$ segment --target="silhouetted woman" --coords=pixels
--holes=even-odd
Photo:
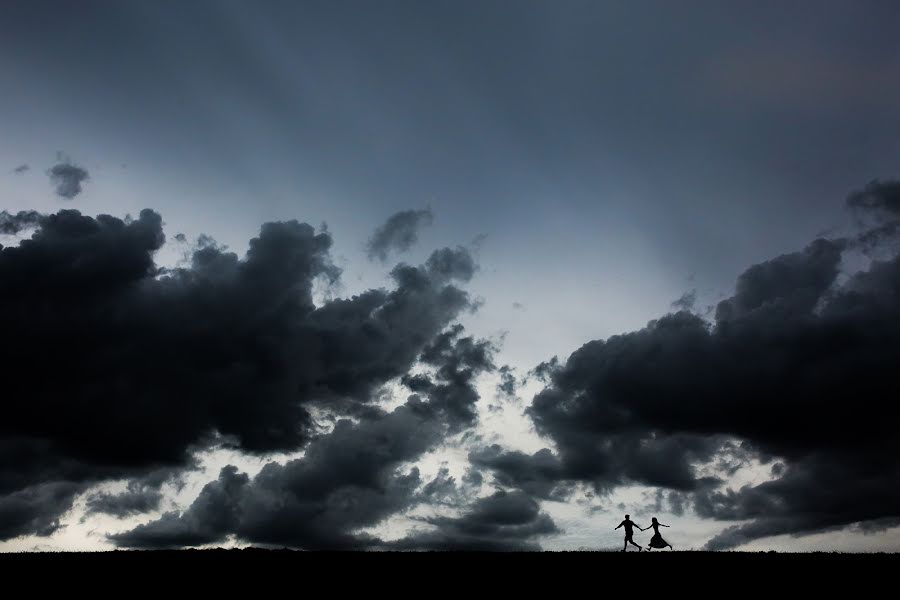
[[[659,523],[656,517],[653,516],[651,526],[645,529],[653,528],[654,534],[649,543],[648,549],[669,547],[670,549],[674,548],[667,542],[666,542],[659,532],[659,526],[668,527],[670,526]]]

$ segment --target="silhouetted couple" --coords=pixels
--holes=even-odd
[[[624,546],[622,552],[625,552],[629,543],[636,547],[641,551],[644,549],[633,541],[633,527],[636,527],[642,531],[646,530],[630,520],[630,515],[625,514],[625,519],[615,529],[624,527],[625,533]],[[648,550],[655,548],[663,548],[667,547],[673,549],[671,545],[663,539],[659,531],[659,526],[668,527],[670,526],[659,523],[656,517],[653,517],[651,526],[646,529],[653,528],[654,534],[648,546]]]

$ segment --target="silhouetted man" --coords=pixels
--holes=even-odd
[[[624,546],[622,552],[626,552],[628,543],[630,543],[641,551],[642,551],[642,547],[634,542],[632,538],[633,534],[633,527],[640,527],[630,520],[630,515],[626,514],[624,520],[614,529],[617,529],[624,526],[625,534]]]

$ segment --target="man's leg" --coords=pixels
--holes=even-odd
[[[629,537],[627,541],[633,545],[633,546],[638,547],[639,551],[642,551],[642,547],[634,542],[632,538]]]

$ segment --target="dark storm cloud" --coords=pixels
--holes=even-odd
[[[21,164],[13,169],[13,172],[18,175],[24,174],[25,173],[30,170],[30,166],[27,164]]]
[[[518,383],[515,376],[513,368],[508,365],[504,365],[499,370],[499,372],[501,379],[497,386],[498,392],[509,397],[514,397],[516,394]]]
[[[900,235],[900,220],[889,220],[877,226],[862,233],[849,241],[851,247],[859,248],[864,255],[873,256],[873,252],[879,251],[883,251],[885,247],[895,246]]]
[[[130,484],[126,491],[114,494],[105,492],[95,493],[86,500],[85,516],[98,513],[111,515],[120,518],[150,512],[158,509],[163,499],[163,494],[160,489],[148,488]]]
[[[871,182],[861,190],[850,195],[846,203],[858,218],[859,224],[866,228],[864,232],[849,240],[851,244],[861,250],[864,254],[870,255],[880,251],[883,255],[885,248],[896,253],[900,239],[900,182],[894,181],[875,181]]]
[[[472,462],[491,469],[499,481],[546,496],[557,481],[582,481],[602,490],[629,482],[675,490],[674,507],[690,496],[700,517],[751,522],[731,528],[709,543],[711,548],[723,548],[780,532],[798,534],[844,527],[857,522],[883,522],[900,516],[900,470],[895,459],[900,447],[894,428],[900,413],[895,401],[900,388],[894,373],[900,354],[900,256],[875,262],[841,282],[837,279],[848,240],[817,239],[805,249],[752,266],[738,278],[735,294],[719,303],[712,324],[686,311],[667,315],[634,332],[587,343],[571,355],[565,364],[545,366],[551,384],[536,395],[528,411],[538,431],[556,442],[557,456],[545,450],[530,456],[493,448],[471,455]],[[715,477],[702,477],[696,467],[709,464],[720,475],[731,475],[752,456],[766,462],[778,457],[785,465],[773,470],[774,481],[723,492]],[[888,208],[891,189],[869,187],[864,192],[870,199],[862,204],[857,193],[848,202],[870,210]]]
[[[433,530],[414,534],[388,545],[393,549],[414,549],[482,551],[536,551],[541,549],[536,540],[543,536],[561,533],[548,514],[541,512],[539,504],[528,494],[518,491],[499,491],[490,496],[476,500],[460,517],[431,517],[422,520],[433,526]]]
[[[118,518],[126,517],[158,510],[164,497],[161,487],[168,482],[180,489],[183,485],[184,470],[161,469],[128,481],[125,491],[114,493],[104,491],[94,492],[87,497],[85,505],[85,515],[82,520],[95,513],[109,514]]]
[[[421,361],[436,368],[435,381],[420,386],[420,390],[429,396],[430,404],[443,413],[451,431],[456,431],[475,424],[477,418],[476,403],[479,397],[472,383],[473,377],[481,372],[493,370],[493,353],[497,348],[490,342],[469,337],[458,337],[462,331],[462,325],[456,325],[436,337],[434,341],[425,347],[421,355]]]
[[[434,251],[427,260],[426,264],[429,274],[438,281],[449,281],[455,279],[462,281],[469,281],[474,275],[478,267],[471,253],[465,247],[459,246],[455,249],[445,248]]]
[[[435,375],[423,397],[412,395],[403,405],[390,412],[369,415],[358,422],[339,420],[332,431],[310,442],[304,457],[281,464],[269,462],[253,480],[238,475],[233,466],[223,470],[218,481],[210,483],[184,513],[168,513],[160,519],[109,538],[117,544],[132,547],[160,547],[196,545],[220,541],[230,534],[248,542],[296,546],[308,549],[346,549],[379,546],[381,541],[354,531],[372,525],[421,501],[434,502],[456,485],[440,478],[423,485],[416,467],[404,472],[400,466],[414,460],[443,441],[450,434],[472,423],[473,404],[479,399],[473,384],[478,374],[492,368],[489,343],[460,336],[461,328],[455,327],[441,335],[422,352],[426,363],[435,367]]]
[[[183,513],[169,512],[149,524],[141,525],[133,530],[110,538],[119,543],[135,547],[154,548],[203,545],[221,540],[226,533],[234,529],[240,517],[239,510],[239,502],[249,482],[249,477],[245,474],[239,473],[236,467],[229,465],[221,469],[218,479],[205,485],[189,509]]]
[[[497,444],[470,452],[468,458],[473,467],[486,469],[493,472],[497,484],[503,487],[520,489],[535,497],[547,499],[559,499],[565,496],[565,491],[563,466],[558,458],[548,449],[542,449],[531,455],[516,451],[505,451]]]
[[[284,464],[268,463],[252,481],[245,475],[238,475],[234,467],[225,467],[217,481],[209,483],[189,508],[182,513],[168,513],[159,519],[124,533],[109,536],[117,545],[132,547],[158,547],[189,546],[217,542],[232,534],[251,542],[298,546],[309,549],[366,547],[372,541],[352,534],[353,529],[373,524],[408,506],[420,481],[417,470],[404,474],[396,472],[400,462],[415,458],[442,438],[440,429],[424,416],[414,401],[378,419],[356,424],[346,420],[339,421],[333,432],[312,442],[305,457]],[[233,493],[221,494],[220,489],[230,489]]]
[[[0,539],[7,539],[30,534],[49,536],[60,528],[59,518],[72,508],[75,496],[84,489],[84,486],[69,482],[49,482],[23,489],[4,495],[0,495]]]
[[[0,326],[11,343],[0,346],[0,378],[4,383],[4,417],[0,422],[0,497],[40,500],[42,486],[50,482],[81,482],[140,477],[162,468],[187,467],[193,450],[221,442],[252,453],[298,450],[317,432],[307,407],[312,403],[337,410],[369,401],[375,388],[407,372],[423,349],[461,312],[471,306],[468,295],[453,283],[470,279],[475,264],[464,249],[437,252],[424,266],[399,265],[392,273],[396,288],[369,290],[351,298],[334,300],[317,307],[312,302],[312,285],[318,277],[332,282],[339,274],[329,259],[330,236],[298,222],[265,223],[242,260],[214,244],[201,244],[192,254],[190,267],[159,270],[152,257],[164,242],[161,217],[149,209],[126,221],[105,215],[93,218],[67,210],[37,218],[37,230],[19,245],[0,249]],[[467,425],[472,419],[464,371],[477,369],[468,357],[446,371],[461,380],[436,384],[434,412],[453,412],[453,421]],[[96,507],[120,500],[131,507],[152,504],[155,497],[138,492],[118,499],[101,497]],[[34,222],[34,214],[3,215],[3,222],[12,230]],[[478,343],[457,340],[465,351],[477,354]]]
[[[36,227],[40,221],[41,215],[35,211],[20,211],[16,214],[12,214],[6,211],[0,211],[0,234],[5,235],[14,235],[25,229]]]
[[[739,276],[734,296],[719,303],[716,310],[716,322],[738,321],[741,317],[752,316],[756,310],[773,317],[778,313],[785,312],[779,318],[789,318],[793,315],[801,316],[809,314],[825,292],[834,282],[845,246],[845,242],[820,239],[812,243],[802,252],[783,255],[769,261],[752,266]]]
[[[448,467],[441,467],[435,477],[423,486],[419,494],[420,499],[424,502],[430,505],[443,505],[456,506],[465,500],[466,490],[461,486],[457,484],[456,478],[450,475]],[[471,480],[466,480],[462,483],[474,486],[475,482]]]
[[[559,358],[555,356],[550,359],[542,362],[532,369],[527,375],[534,377],[543,382],[547,382],[554,371],[559,368]]]
[[[695,506],[697,514],[702,517],[731,520],[750,520],[745,524],[729,527],[708,542],[706,547],[713,550],[725,549],[763,537],[788,534],[793,535],[840,529],[845,526],[859,523],[862,529],[869,532],[894,526],[898,521],[900,469],[894,456],[881,456],[874,453],[897,446],[895,441],[880,448],[874,447],[856,453],[819,451],[791,463],[777,479],[755,486],[748,486],[739,490],[711,491],[699,495]]]
[[[82,192],[82,183],[89,179],[89,174],[87,170],[83,168],[68,162],[61,162],[50,168],[47,173],[56,189],[56,194],[61,197],[70,200]]]
[[[420,228],[429,225],[433,222],[433,216],[430,208],[423,210],[410,210],[398,212],[390,217],[384,224],[377,228],[367,244],[368,255],[370,259],[378,259],[383,262],[387,260],[390,254],[406,252],[417,242]]]
[[[885,213],[894,216],[900,216],[900,181],[887,181],[883,182],[876,180],[866,185],[863,189],[853,193],[848,198],[847,203],[850,208],[869,212],[873,211]]]

